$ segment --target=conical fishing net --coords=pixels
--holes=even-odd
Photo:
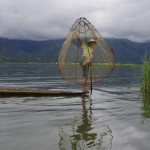
[[[81,62],[83,55],[83,50],[78,38],[79,37],[83,42],[88,43],[90,39],[94,39],[96,41],[96,45],[93,49],[93,56],[91,62],[90,70],[88,73],[88,82],[91,83],[95,83],[102,80],[108,76],[112,71],[114,67],[115,63],[115,59],[113,51],[111,47],[101,36],[91,23],[85,18],[78,18],[80,19],[76,20],[71,29],[68,36],[63,44],[59,54],[57,63],[58,67],[60,73],[64,79],[75,83],[82,84],[83,75],[83,71],[81,66]]]

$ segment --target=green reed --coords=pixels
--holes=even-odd
[[[142,115],[145,119],[150,118],[150,92],[142,92],[143,102],[143,111]]]
[[[142,91],[146,91],[144,92],[150,91],[150,61],[146,53],[144,56],[142,67],[142,74],[141,78],[142,80],[142,88],[141,86]]]

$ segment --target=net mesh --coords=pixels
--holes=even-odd
[[[69,33],[68,36],[63,44],[59,54],[58,57],[57,63],[58,67],[60,73],[64,79],[75,83],[82,84],[83,73],[82,70],[80,63],[82,58],[83,52],[82,48],[77,38],[79,36],[81,40],[86,43],[91,39],[95,39],[96,43],[95,47],[93,49],[93,55],[91,68],[89,72],[88,71],[88,76],[91,79],[87,81],[90,82],[95,83],[100,81],[107,77],[112,71],[115,65],[115,57],[113,51],[111,47],[101,36],[91,23],[85,18],[79,18],[79,19],[75,21],[75,22],[71,28]]]

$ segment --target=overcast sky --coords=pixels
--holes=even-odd
[[[4,37],[14,39],[30,39],[35,40],[54,39],[67,37],[71,27],[76,20],[81,17],[87,18],[99,32],[103,37],[124,38],[137,42],[150,41],[150,0],[0,0],[0,37]]]

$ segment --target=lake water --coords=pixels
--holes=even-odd
[[[140,91],[140,68],[119,68],[114,70],[110,76],[102,82],[97,84],[93,85],[93,92],[91,96],[75,97],[0,97],[0,150],[98,150],[150,150],[150,95],[147,94],[143,95]],[[48,64],[0,64],[0,79],[1,87],[28,88],[55,89],[70,91],[79,91],[81,87],[63,80],[59,74],[56,65]]]

